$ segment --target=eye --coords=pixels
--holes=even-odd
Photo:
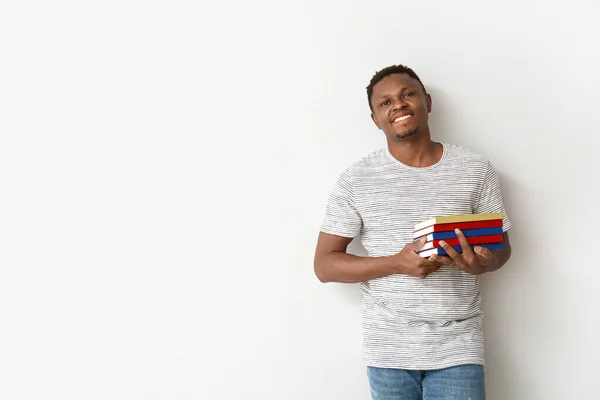
[[[405,93],[403,97],[411,97],[415,95],[415,93],[413,92],[407,92],[409,93]]]
[[[381,108],[382,107],[386,106],[390,104],[390,101],[388,100],[386,100],[380,103]]]

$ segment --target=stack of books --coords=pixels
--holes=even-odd
[[[462,253],[462,248],[454,230],[460,229],[471,246],[475,245],[488,248],[493,251],[501,250],[504,248],[503,241],[503,223],[504,213],[471,214],[436,217],[415,225],[414,230],[414,239],[417,240],[426,235],[426,243],[418,252],[419,255],[426,258],[434,254],[447,255],[446,251],[440,246],[439,242],[444,241],[454,248],[457,252]]]

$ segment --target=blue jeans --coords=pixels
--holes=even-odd
[[[409,370],[368,367],[367,372],[373,400],[485,400],[484,366],[475,364],[470,364],[436,370]]]

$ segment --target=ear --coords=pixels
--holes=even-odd
[[[430,113],[432,109],[432,101],[431,97],[429,93],[427,93],[426,96],[426,101],[428,113]]]
[[[381,128],[377,119],[377,118],[374,113],[371,113],[371,117],[373,121],[379,130],[380,128],[381,130]]]

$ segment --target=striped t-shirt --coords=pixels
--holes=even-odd
[[[353,238],[360,234],[362,243],[370,256],[388,256],[398,253],[405,245],[413,240],[414,225],[436,216],[473,213],[504,212],[498,177],[491,163],[485,158],[463,147],[443,143],[443,154],[440,160],[432,166],[421,168],[405,165],[392,156],[387,148],[375,152],[355,163],[341,174],[331,193],[321,231],[330,234]],[[363,331],[363,352],[366,365],[385,368],[418,369],[438,369],[469,363],[484,364],[483,315],[478,278],[449,266],[444,267],[424,279],[401,274],[396,274],[360,283],[363,299],[361,308]],[[511,224],[507,215],[503,222],[503,231],[510,229]]]

